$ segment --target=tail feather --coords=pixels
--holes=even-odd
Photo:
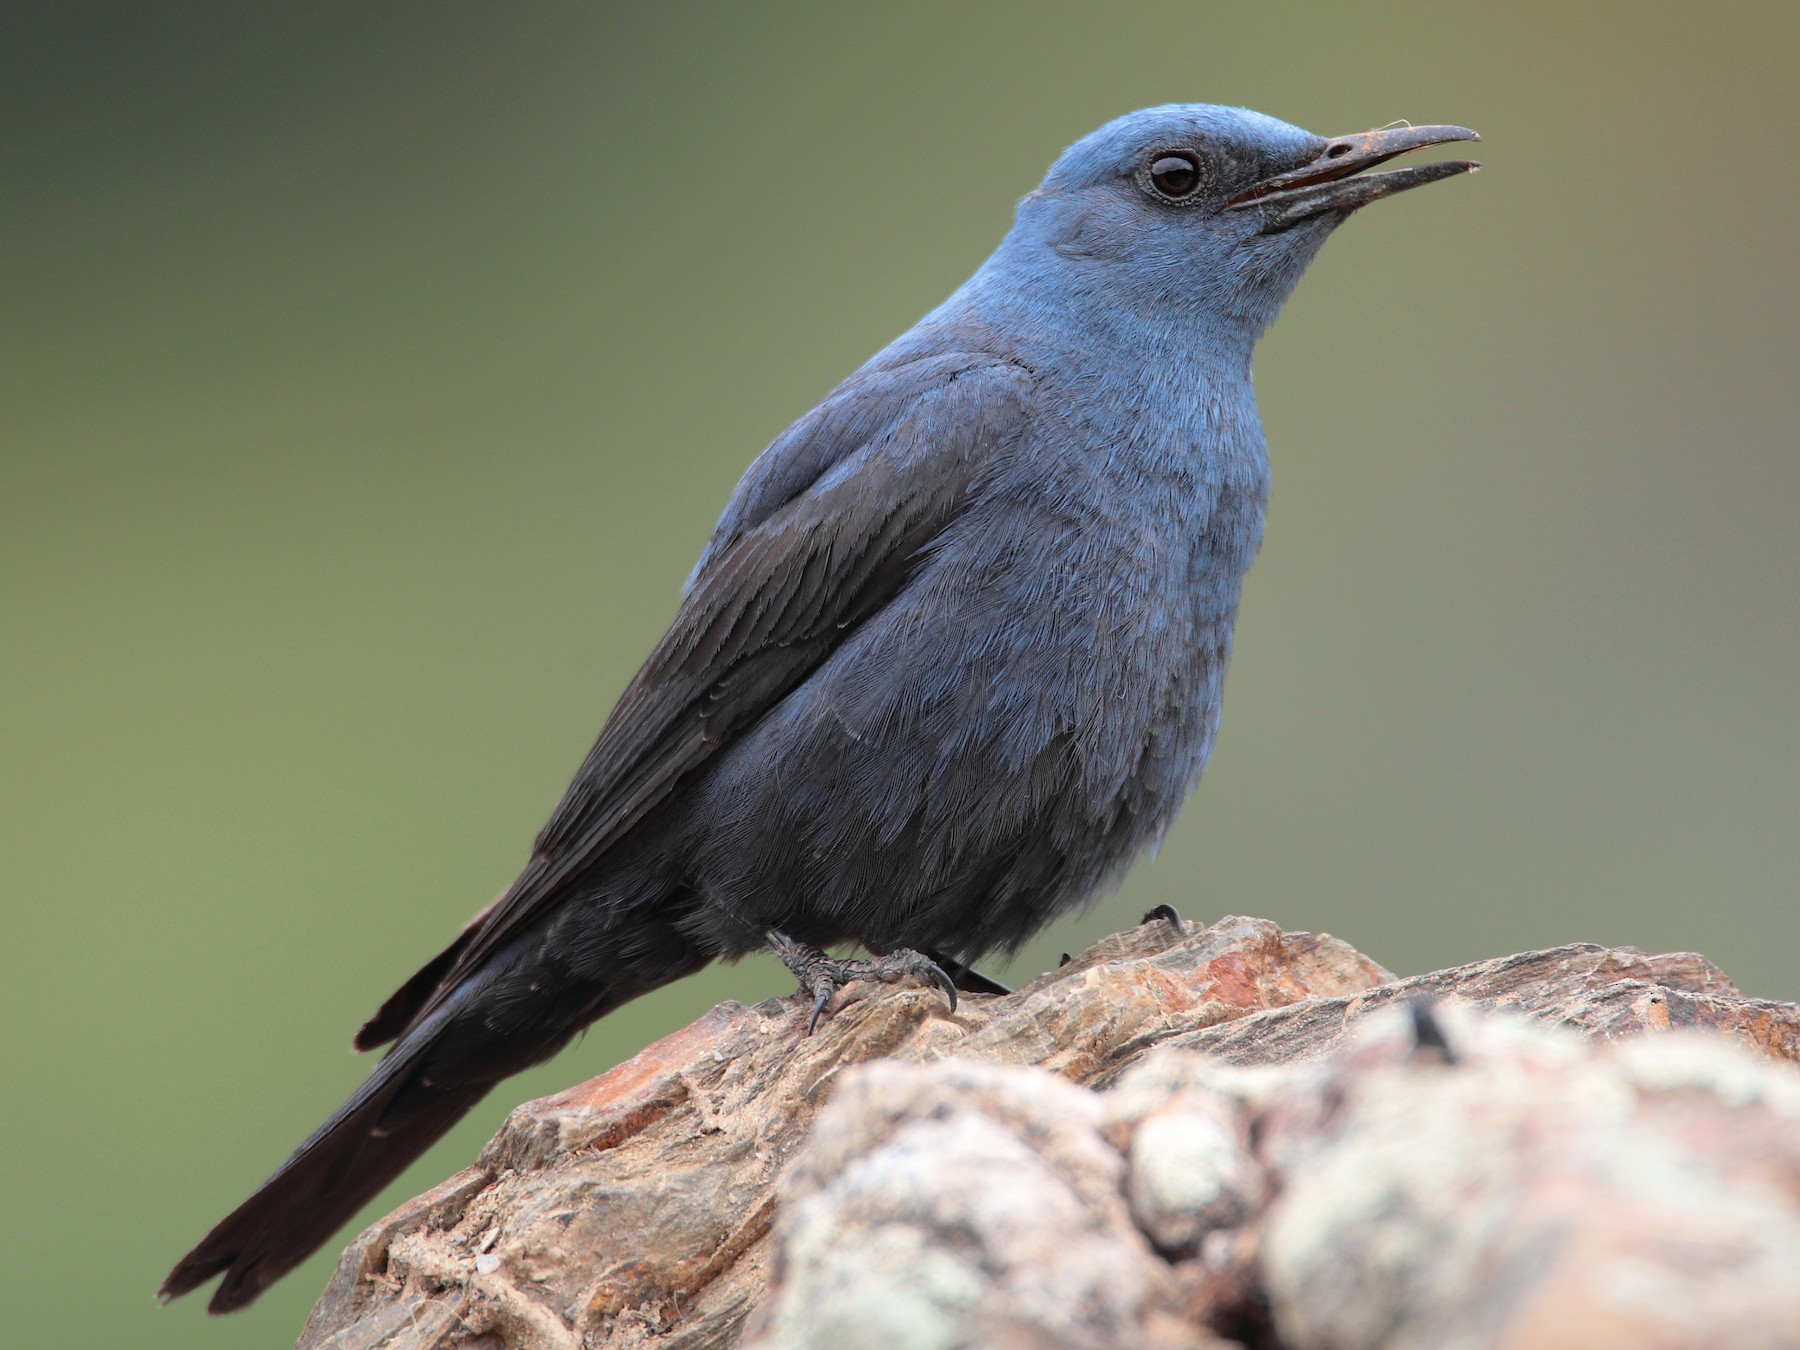
[[[209,1313],[241,1309],[320,1247],[353,1214],[450,1130],[506,1073],[465,1078],[456,1084],[438,1084],[424,1076],[429,1052],[471,988],[463,988],[451,1003],[395,1045],[362,1084],[243,1204],[231,1211],[169,1273],[156,1295],[165,1301],[182,1296],[223,1271],[225,1277],[207,1305]]]
[[[208,1306],[215,1313],[243,1307],[328,1240],[351,1216],[440,1138],[501,1080],[556,1053],[579,1029],[618,1005],[705,964],[676,925],[679,916],[661,915],[619,927],[608,947],[585,952],[586,971],[574,970],[534,930],[521,935],[460,982],[420,1019],[434,992],[427,979],[453,963],[466,934],[399,990],[359,1037],[359,1045],[398,1033],[397,1041],[363,1084],[253,1195],[221,1222],[172,1269],[158,1293],[167,1301],[224,1274]]]
[[[226,1275],[207,1306],[215,1314],[242,1308],[324,1243],[343,1223],[450,1129],[492,1087],[493,1079],[442,1087],[421,1080],[418,1061],[430,1038],[396,1047],[362,1086],[250,1197],[213,1228],[170,1272],[158,1292],[164,1301],[183,1295],[222,1272]]]

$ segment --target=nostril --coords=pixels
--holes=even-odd
[[[1348,143],[1338,143],[1329,147],[1326,153],[1326,157],[1334,159],[1342,156],[1350,152],[1352,148]]]

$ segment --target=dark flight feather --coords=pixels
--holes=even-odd
[[[594,863],[690,776],[785,696],[904,585],[918,555],[958,512],[981,467],[1020,419],[1017,369],[985,358],[937,359],[939,378],[883,381],[885,416],[840,396],[838,410],[872,431],[864,444],[805,445],[823,467],[860,457],[853,474],[815,477],[712,546],[670,629],[623,694],[515,883],[382,1005],[354,1038],[360,1050],[398,1039],[370,1079],[249,1198],[209,1233],[173,1270],[159,1292],[170,1299],[225,1271],[209,1307],[216,1313],[243,1306],[306,1256],[443,1134],[501,1078],[530,1062],[530,1053],[475,1066],[471,1077],[435,1082],[421,1070],[457,1004],[476,991],[484,964],[561,898],[559,887]],[[829,439],[840,421],[824,418],[812,430]]]
[[[899,592],[921,552],[956,515],[989,456],[1015,433],[1022,418],[1026,372],[986,356],[939,356],[881,372],[861,398],[854,379],[820,409],[831,415],[806,419],[772,448],[818,471],[783,500],[765,499],[756,518],[722,522],[668,631],[631,681],[535,843],[532,857],[515,883],[450,946],[404,985],[357,1036],[359,1049],[377,1044],[429,1013],[470,973],[553,903],[563,882],[591,866],[638,822],[801,682],[861,623]],[[848,426],[865,438],[858,444],[835,438]],[[829,472],[856,459],[852,473]]]

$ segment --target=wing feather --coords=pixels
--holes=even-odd
[[[394,996],[358,1038],[358,1046],[377,1045],[428,1015],[477,966],[558,901],[562,885],[591,866],[694,774],[804,681],[852,631],[898,594],[930,543],[960,514],[993,454],[1015,439],[1023,421],[1027,371],[988,355],[937,357],[869,375],[860,393],[855,378],[761,457],[727,509],[672,624],[623,694],[535,844],[532,856],[516,881],[459,939]]]

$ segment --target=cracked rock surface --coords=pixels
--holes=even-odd
[[[887,989],[841,1007],[806,1041],[798,1000],[724,1005],[596,1080],[516,1109],[474,1166],[390,1214],[352,1243],[300,1339],[302,1350],[461,1350],[465,1347],[1099,1347],[1635,1347],[1796,1345],[1800,1307],[1800,1006],[1745,998],[1704,958],[1574,945],[1398,980],[1339,940],[1232,917],[1206,928],[1155,921],[1103,942],[1006,998],[967,998],[952,1018],[935,992]],[[1421,1033],[1412,1007],[1425,995],[1449,1053]]]

